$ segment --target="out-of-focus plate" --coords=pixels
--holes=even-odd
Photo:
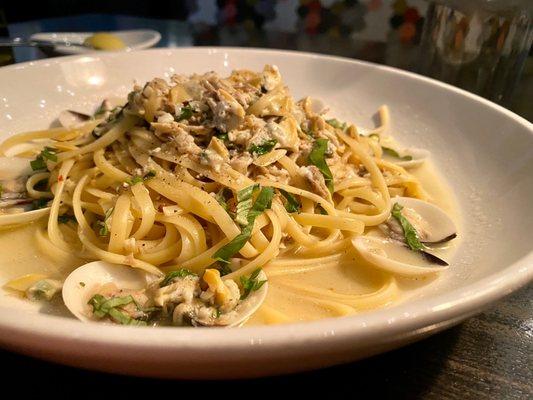
[[[109,32],[123,40],[126,47],[124,51],[140,50],[149,48],[155,46],[161,38],[160,33],[154,30],[124,30]],[[29,38],[32,40],[58,41],[62,42],[81,43],[96,32],[58,32],[56,33],[40,33],[34,34]],[[54,47],[54,52],[61,54],[80,54],[101,51],[81,46],[73,45],[58,45]]]
[[[442,83],[396,69],[347,59],[294,52],[222,48],[188,48],[115,53],[98,53],[39,61],[1,68],[0,127],[2,139],[15,132],[47,127],[64,108],[90,112],[104,98],[127,94],[135,80],[141,84],[154,77],[169,77],[175,73],[190,73],[214,70],[224,75],[237,68],[260,70],[265,63],[276,64],[295,97],[309,95],[322,100],[339,119],[352,121],[363,127],[372,127],[371,115],[384,103],[390,106],[394,134],[401,142],[430,149],[437,168],[444,174],[455,193],[463,216],[462,240],[450,269],[394,306],[349,317],[294,324],[236,329],[142,328],[88,324],[72,319],[44,314],[36,304],[17,299],[0,291],[0,344],[16,351],[76,366],[131,374],[183,378],[256,376],[297,371],[351,361],[403,345],[455,324],[530,281],[533,275],[533,214],[530,209],[533,196],[533,128],[529,122],[489,101]],[[10,265],[0,265],[0,285],[10,278]]]

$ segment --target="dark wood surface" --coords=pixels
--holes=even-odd
[[[30,385],[27,389],[36,393],[51,384],[62,387],[75,389],[76,398],[101,398],[96,396],[110,391],[120,394],[119,398],[125,398],[127,394],[174,392],[178,396],[186,391],[193,391],[205,398],[223,393],[240,393],[239,398],[255,398],[258,393],[272,392],[280,395],[288,390],[296,390],[300,393],[328,390],[332,393],[343,393],[346,398],[408,399],[533,399],[533,284],[501,301],[478,316],[471,318],[460,325],[412,345],[359,362],[300,374],[243,381],[207,382],[168,381],[112,375],[76,369],[46,362],[0,350],[0,366],[3,384],[22,378]]]

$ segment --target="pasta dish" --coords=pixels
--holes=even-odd
[[[0,165],[2,191],[0,221],[5,239],[20,229],[31,229],[40,255],[66,267],[60,273],[38,270],[13,279],[4,287],[34,300],[63,302],[78,319],[132,325],[240,326],[244,323],[266,324],[348,315],[392,304],[400,296],[402,279],[422,279],[449,266],[442,258],[458,231],[448,211],[441,208],[415,172],[429,162],[427,150],[401,147],[389,136],[389,111],[385,105],[379,109],[381,124],[376,128],[363,130],[350,123],[326,116],[330,113],[320,101],[307,97],[295,102],[276,67],[268,65],[260,72],[237,70],[224,78],[213,72],[188,76],[174,74],[169,81],[157,78],[134,88],[119,106],[106,99],[92,116],[68,110],[60,114],[61,127],[13,135],[2,143]]]

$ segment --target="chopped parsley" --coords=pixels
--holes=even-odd
[[[259,145],[254,144],[250,146],[249,151],[252,154],[256,154],[254,155],[259,156],[265,154],[269,152],[274,148],[277,143],[277,139],[271,139],[266,141]]]
[[[129,179],[125,182],[127,185],[132,186],[150,179],[156,176],[156,172],[152,170],[147,173],[143,176],[140,176],[136,175]]]
[[[196,276],[198,275],[194,273],[187,269],[183,268],[177,270],[169,272],[162,281],[159,286],[162,287],[166,286],[172,283],[174,279],[179,278],[183,278],[187,276]]]
[[[45,147],[38,156],[37,156],[35,160],[30,161],[30,164],[33,171],[42,170],[47,168],[46,160],[51,160],[49,161],[57,162],[58,159],[56,154],[56,150],[50,147]]]
[[[327,123],[334,128],[343,130],[345,129],[347,125],[345,122],[341,122],[336,119],[330,119],[325,121]]]
[[[321,138],[314,141],[313,147],[308,157],[308,162],[313,165],[317,167],[322,174],[324,178],[326,184],[330,192],[333,193],[334,191],[333,180],[333,176],[330,169],[326,162],[325,157],[328,145],[328,140]]]
[[[99,235],[101,236],[105,236],[109,235],[109,231],[108,222],[107,222],[114,210],[114,207],[110,207],[105,213],[103,221],[97,221],[97,226],[99,226]]]
[[[384,153],[388,155],[399,159],[405,161],[410,161],[413,159],[412,156],[408,155],[404,156],[403,157],[399,155],[399,153],[395,150],[394,149],[382,146],[382,149]]]
[[[241,233],[224,246],[215,252],[212,258],[223,263],[228,263],[228,260],[242,248],[250,238],[256,218],[263,213],[266,209],[270,209],[275,190],[271,187],[263,187],[260,192],[247,216],[247,224],[242,228]]]
[[[286,200],[285,205],[285,209],[290,213],[297,212],[301,209],[301,205],[294,195],[282,189],[279,189],[280,192],[285,199]]]
[[[229,137],[227,132],[223,132],[216,130],[216,132],[214,136],[223,141],[224,142],[229,141]]]
[[[237,192],[237,201],[236,214],[235,221],[242,226],[248,225],[248,214],[252,206],[253,198],[252,200],[253,195],[259,188],[259,184],[255,184],[247,187]]]
[[[181,110],[180,115],[175,117],[175,120],[178,122],[183,120],[187,120],[192,117],[195,112],[195,111],[190,105],[186,105],[182,107],[181,106]]]
[[[95,294],[88,302],[93,308],[93,314],[96,318],[100,319],[106,316],[108,316],[115,322],[125,325],[146,325],[146,322],[132,318],[118,308],[135,302],[131,295],[120,297],[115,297],[108,299],[99,294]]]
[[[243,276],[240,277],[240,281],[243,288],[243,292],[239,300],[244,300],[249,296],[251,292],[259,290],[264,284],[267,280],[262,280],[260,281],[257,279],[262,268],[257,268],[249,277]]]

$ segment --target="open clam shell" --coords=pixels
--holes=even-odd
[[[452,239],[457,236],[457,227],[451,218],[442,209],[431,203],[414,198],[404,197],[396,197],[391,200],[393,204],[397,203],[404,207],[403,212],[417,231],[421,242],[429,244],[432,243],[441,243]],[[418,223],[417,220],[409,217],[410,210],[414,211],[413,215],[420,217]]]
[[[401,242],[395,240],[369,236],[360,236],[352,240],[353,246],[364,260],[376,267],[394,274],[410,277],[421,276],[443,271],[449,267],[435,262],[424,253],[419,251],[413,251],[406,246]]]
[[[84,265],[74,270],[66,279],[63,285],[62,294],[64,302],[67,307],[76,317],[85,322],[92,321],[92,310],[88,302],[101,286],[110,283],[114,283],[118,289],[128,289],[139,290],[144,288],[148,285],[147,274],[136,269],[121,265],[112,264],[101,261],[96,261]]]

